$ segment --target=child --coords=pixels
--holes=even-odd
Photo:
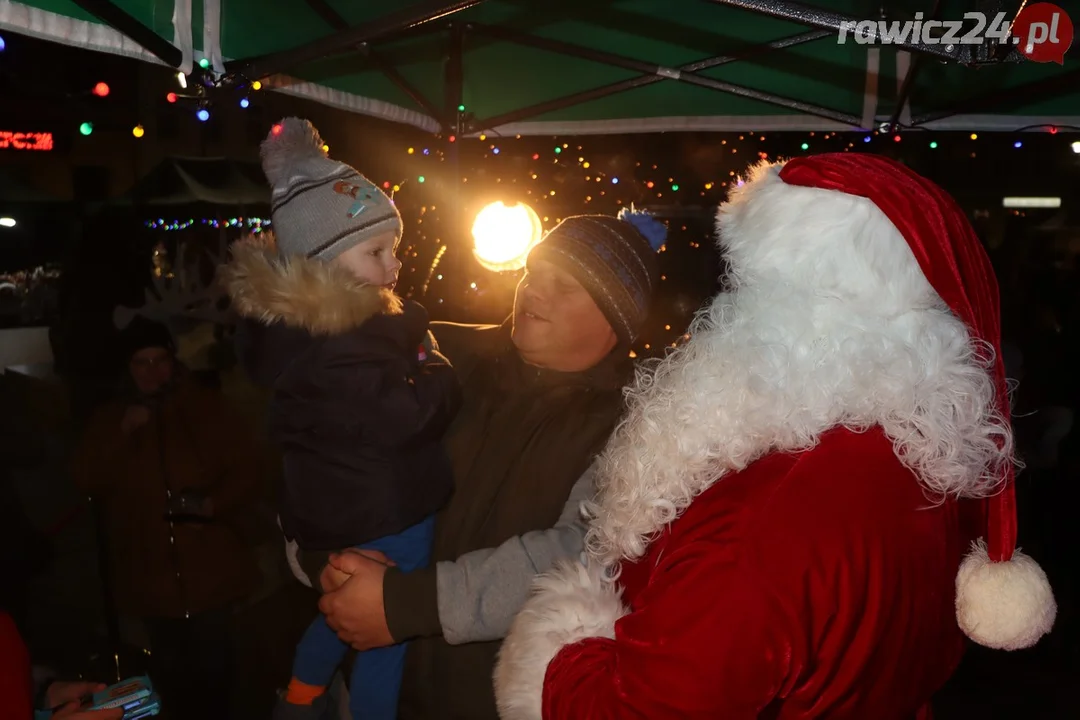
[[[440,356],[423,351],[429,323],[425,309],[392,293],[402,264],[394,255],[403,226],[392,200],[351,167],[326,157],[318,132],[306,121],[291,117],[276,125],[262,146],[263,167],[272,186],[273,241],[253,239],[238,243],[223,273],[235,308],[242,318],[239,355],[256,383],[271,387],[270,432],[284,459],[281,522],[285,535],[300,546],[300,563],[315,588],[330,552],[350,547],[377,549],[407,572],[428,564],[433,533],[433,516],[452,491],[452,471],[439,443],[441,435],[457,407],[458,385],[452,369]],[[297,648],[290,687],[275,714],[280,718],[318,717],[319,700],[347,649],[321,616],[309,628]],[[359,654],[352,673],[351,706],[353,718],[394,720],[405,650],[402,644]]]

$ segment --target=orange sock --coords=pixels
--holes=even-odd
[[[325,692],[325,686],[319,686],[307,684],[293,677],[290,681],[286,694],[285,701],[288,703],[300,705],[312,705],[315,699]]]

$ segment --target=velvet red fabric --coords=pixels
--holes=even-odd
[[[990,345],[995,353],[993,369],[999,411],[1007,421],[1010,416],[1006,380],[1001,350],[999,301],[999,290],[990,260],[963,211],[943,189],[897,162],[881,156],[858,153],[832,153],[790,159],[781,170],[779,176],[786,184],[836,191],[869,199],[887,216],[905,238],[930,284],[955,315],[965,322],[973,334]],[[1012,556],[1016,541],[1016,521],[1014,471],[1009,465],[1002,491],[988,500],[988,555],[995,562],[1008,561]]]
[[[30,659],[25,645],[12,618],[0,609],[0,718],[15,720],[29,720],[33,715],[33,691]]]
[[[593,638],[563,648],[548,666],[543,693],[544,720],[716,720],[810,720],[911,720],[928,717],[928,701],[953,672],[963,654],[964,640],[955,620],[954,585],[958,566],[971,538],[962,533],[957,502],[928,503],[916,478],[896,457],[890,441],[879,428],[862,434],[835,428],[813,449],[800,454],[772,454],[713,485],[656,539],[638,562],[624,565],[620,583],[629,612],[615,624],[615,639]]]

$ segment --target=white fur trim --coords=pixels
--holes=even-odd
[[[642,368],[627,391],[628,411],[597,463],[597,500],[586,507],[592,519],[586,547],[602,564],[616,571],[620,560],[642,558],[650,541],[724,474],[739,471],[771,451],[796,452],[814,447],[823,432],[839,426],[860,430],[879,425],[892,440],[896,454],[915,473],[934,502],[948,496],[985,496],[996,491],[1012,456],[1012,431],[997,409],[990,366],[993,350],[971,339],[963,322],[950,313],[922,272],[906,240],[885,214],[868,199],[834,191],[788,185],[779,178],[780,165],[760,164],[718,213],[719,239],[730,265],[729,289],[700,312],[689,329],[690,340],[659,361]]]
[[[956,610],[958,624],[967,636],[981,645],[1000,650],[1016,650],[1030,647],[1051,630],[1055,621],[1057,608],[1051,587],[1043,570],[1032,558],[1016,551],[1010,561],[997,563],[990,561],[985,543],[979,540],[962,563],[956,579]]]
[[[620,601],[620,593],[611,583],[606,581],[599,566],[564,562],[535,580],[533,595],[516,618],[500,651],[494,673],[494,687],[501,720],[541,720],[543,686],[548,665],[562,647],[593,637],[614,638],[614,623],[627,612]]]

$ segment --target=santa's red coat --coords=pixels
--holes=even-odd
[[[928,498],[913,473],[899,462],[887,437],[876,429],[860,434],[837,428],[823,435],[818,446],[801,454],[770,454],[739,473],[724,477],[696,499],[635,564],[624,563],[620,583],[629,613],[615,623],[615,639],[593,638],[562,648],[548,667],[543,692],[543,715],[546,720],[663,719],[878,720],[928,718],[930,699],[957,667],[965,642],[954,614],[956,572],[972,538],[964,530],[959,503]]]

